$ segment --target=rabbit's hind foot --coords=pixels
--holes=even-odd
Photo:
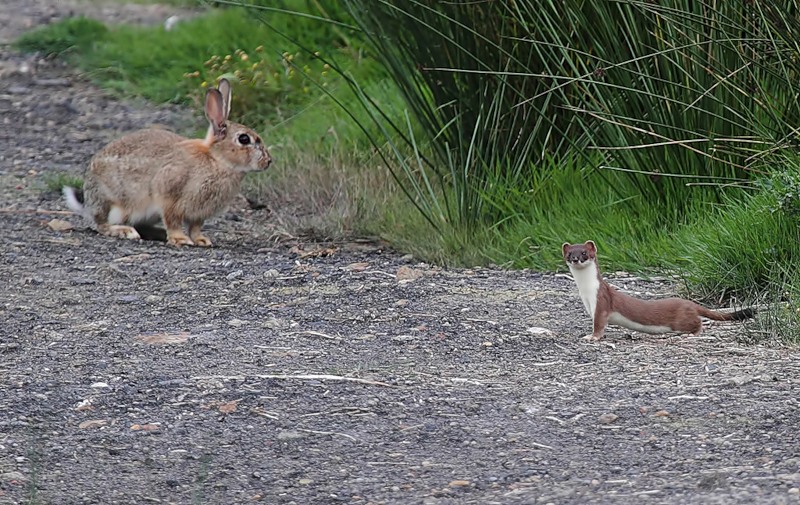
[[[203,235],[197,235],[192,237],[192,239],[194,243],[194,245],[202,247],[210,247],[213,245],[212,244],[211,240],[207,237]]]
[[[121,225],[110,225],[106,224],[104,225],[98,225],[98,232],[104,235],[131,240],[137,240],[142,238],[133,226]]]

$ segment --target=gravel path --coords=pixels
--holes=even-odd
[[[492,269],[446,270],[418,263],[368,242],[328,245],[271,242],[273,228],[266,213],[238,206],[206,227],[217,247],[172,249],[161,243],[114,240],[87,232],[44,183],[55,171],[80,174],[92,153],[120,133],[158,122],[180,130],[196,125],[196,112],[113,100],[59,62],[38,60],[1,47],[0,58],[0,238],[0,320],[0,503],[119,504],[168,503],[410,503],[435,504],[544,503],[800,503],[800,384],[797,349],[777,345],[747,346],[737,338],[741,325],[712,324],[701,337],[651,337],[610,329],[606,345],[581,341],[591,326],[568,276]],[[0,41],[7,42],[28,28],[78,11],[118,21],[157,22],[174,11],[161,6],[128,5],[118,10],[76,0],[5,0],[0,6]],[[618,279],[614,283],[641,296],[662,296],[670,289],[661,283]],[[54,219],[71,222],[76,229],[56,232]]]

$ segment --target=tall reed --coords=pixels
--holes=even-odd
[[[399,134],[398,163],[408,175],[433,174],[441,190],[432,192],[425,183],[417,197],[444,211],[444,220],[455,225],[506,219],[490,201],[499,183],[534,191],[539,171],[558,169],[559,164],[545,161],[565,157],[584,158],[588,164],[626,171],[638,196],[665,208],[665,215],[680,216],[686,199],[719,200],[720,192],[753,176],[774,144],[791,140],[799,110],[794,85],[797,80],[794,31],[797,27],[795,0],[732,2],[717,0],[674,0],[666,4],[646,1],[516,0],[505,2],[441,2],[433,0],[341,0],[369,39],[375,56],[384,63],[404,95],[414,122],[387,122],[387,128]],[[403,156],[410,150],[415,153],[413,166]],[[415,137],[408,124],[420,125]]]

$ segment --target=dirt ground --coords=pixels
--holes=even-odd
[[[337,245],[277,241],[267,213],[238,205],[206,226],[215,248],[170,248],[161,243],[115,240],[92,234],[45,185],[49,173],[81,174],[91,153],[122,132],[159,122],[180,130],[196,123],[196,112],[113,100],[62,63],[16,54],[4,45],[0,54],[0,266],[0,344],[0,504],[291,503],[400,503],[407,504],[575,503],[800,503],[800,382],[797,349],[774,344],[744,345],[739,324],[711,324],[700,337],[651,337],[611,328],[605,345],[580,340],[591,328],[569,276],[495,269],[443,270],[364,241]],[[167,7],[129,5],[118,10],[79,0],[4,0],[0,6],[0,41],[6,44],[25,29],[77,12],[117,21],[160,22],[173,12]],[[613,283],[640,296],[663,296],[671,287],[654,282],[617,278]],[[53,219],[71,222],[76,229],[58,232],[48,225]]]

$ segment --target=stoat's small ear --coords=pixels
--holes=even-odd
[[[566,256],[568,248],[570,247],[570,244],[568,242],[564,242],[562,246],[562,253],[565,257]]]
[[[596,252],[596,247],[595,243],[591,240],[589,240],[585,242],[585,246],[589,251]]]

